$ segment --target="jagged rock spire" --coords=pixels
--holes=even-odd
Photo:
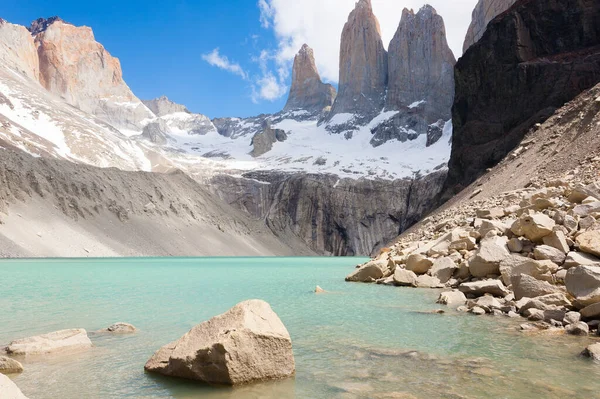
[[[31,23],[30,27],[28,29],[34,36],[44,31],[51,25],[55,22],[59,21],[60,22],[66,23],[64,20],[57,16],[46,18],[39,18]]]
[[[292,83],[289,96],[284,111],[299,110],[305,110],[313,113],[317,113],[331,106],[335,98],[336,92],[335,88],[328,84],[322,82],[316,66],[313,49],[306,44],[304,44],[294,59]]]
[[[330,116],[341,113],[355,113],[366,119],[373,116],[383,108],[384,98],[387,81],[387,55],[382,42],[379,23],[373,12],[370,0],[359,0],[356,4],[355,9],[351,12],[342,32],[340,52],[340,68],[339,91]]]
[[[412,10],[404,9],[398,29],[389,46],[388,62],[389,78],[386,106],[389,109],[402,109],[419,102],[424,102],[427,122],[432,124],[440,119],[449,120],[454,95],[454,77],[453,70],[456,60],[447,42],[444,20],[431,5],[425,5],[416,13]]]

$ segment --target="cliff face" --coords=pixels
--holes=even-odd
[[[369,120],[383,109],[387,79],[387,54],[383,46],[378,20],[373,13],[371,0],[360,0],[356,3],[356,7],[351,13],[343,29],[341,38],[339,91],[330,114],[330,118],[337,114],[346,113],[357,114],[360,119]]]
[[[251,172],[240,178],[222,175],[212,179],[211,186],[218,196],[235,207],[266,221],[268,227],[278,236],[283,238],[298,237],[312,249],[321,254],[349,256],[371,254],[385,246],[402,232],[420,219],[430,208],[444,181],[445,172],[438,172],[417,180],[398,180],[394,181],[341,179],[331,175],[288,174],[276,172]]]
[[[520,0],[509,10],[491,22],[482,38],[460,59],[456,66],[456,94],[453,110],[454,133],[449,174],[444,197],[448,198],[472,182],[488,168],[493,166],[507,155],[522,139],[531,126],[546,119],[558,108],[600,81],[600,3],[596,0]]]
[[[164,96],[151,100],[142,100],[143,104],[147,106],[156,116],[160,117],[175,113],[192,113],[183,105],[177,104],[170,100],[165,96]]]
[[[36,81],[39,79],[39,61],[35,44],[33,39],[28,30],[22,26],[9,23],[1,19],[0,24],[0,60],[4,62],[8,67],[17,71]]]
[[[118,128],[141,130],[141,120],[153,117],[152,113],[135,96],[123,80],[120,61],[109,54],[100,43],[96,42],[92,30],[87,27],[77,27],[58,19],[48,22],[37,20],[30,29],[36,33],[35,42],[37,46],[40,66],[40,82],[49,91],[64,98],[66,102],[92,114]]]
[[[489,23],[497,16],[510,8],[517,0],[479,0],[472,14],[472,20],[467,33],[463,47],[463,53],[465,52],[482,37]]]
[[[444,22],[433,7],[426,5],[415,14],[412,10],[404,9],[399,27],[389,46],[388,61],[389,81],[386,108],[397,110],[405,109],[412,104],[423,102],[423,110],[425,119],[428,124],[434,123],[441,119],[448,120],[451,116],[451,110],[454,94],[454,73],[453,69],[456,61],[452,52],[448,47]]]
[[[325,84],[322,82],[315,63],[314,52],[308,45],[304,44],[299,53],[295,56],[292,74],[292,83],[289,96],[283,111],[303,110],[313,114],[318,114],[331,107],[336,95],[336,91],[334,87],[329,84]]]

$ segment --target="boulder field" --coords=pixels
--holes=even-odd
[[[393,286],[444,288],[437,302],[477,315],[490,314],[525,318],[530,322],[520,326],[523,331],[549,330],[578,336],[599,335],[600,311],[600,181],[595,180],[585,185],[572,174],[562,179],[533,183],[530,187],[504,193],[495,197],[442,211],[435,219],[422,221],[424,228],[405,235],[396,245],[383,250],[375,259],[357,267],[345,280],[356,282],[368,282]],[[593,348],[584,352],[587,357],[594,357],[597,350]]]

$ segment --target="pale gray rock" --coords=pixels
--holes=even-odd
[[[600,231],[594,230],[590,231],[587,231],[577,236],[576,241],[578,245],[580,250],[585,253],[595,256],[600,256]]]
[[[6,66],[20,74],[28,77],[37,82],[39,79],[39,59],[37,53],[37,49],[32,36],[25,27],[4,21],[0,22],[0,59]]]
[[[384,275],[384,271],[387,267],[387,261],[370,261],[362,266],[346,277],[346,281],[351,282],[372,282],[383,277]]]
[[[580,266],[600,266],[600,259],[592,255],[580,252],[569,252],[562,267],[569,268]]]
[[[178,104],[170,100],[166,96],[162,96],[156,99],[148,100],[141,100],[156,116],[160,117],[176,113],[183,113],[192,114],[184,105]]]
[[[590,345],[582,352],[580,356],[592,359],[593,361],[600,362],[600,343],[597,343]]]
[[[6,348],[7,353],[11,355],[42,355],[46,354],[70,351],[83,350],[91,348],[92,344],[87,335],[86,329],[70,329],[68,330],[62,330],[46,334],[16,340],[11,342]]]
[[[487,314],[486,313],[486,312],[483,308],[476,306],[470,310],[470,314],[471,313],[478,316]]]
[[[540,261],[520,255],[514,254],[501,261],[499,268],[503,282],[507,285],[512,284],[512,278],[521,274],[526,274],[534,277],[537,279],[547,281],[552,281],[552,274],[558,272],[558,267],[559,266],[548,260]]]
[[[287,140],[287,135],[284,130],[272,128],[270,123],[267,121],[265,121],[262,132],[256,134],[252,139],[251,145],[254,147],[250,154],[254,157],[258,157],[267,153],[273,148],[273,144]]]
[[[266,302],[259,300],[253,300],[240,303],[225,313],[196,326],[178,340],[162,347],[149,359],[145,366],[146,371],[177,377],[224,385],[238,385],[287,378],[295,375],[295,364],[290,335],[280,319]]]
[[[426,257],[420,254],[411,254],[408,258],[406,262],[406,269],[412,271],[418,275],[427,273],[431,269],[433,265],[432,261]]]
[[[581,314],[578,312],[572,311],[566,313],[563,322],[566,325],[575,324],[581,321]]]
[[[524,274],[519,275],[511,278],[513,290],[515,295],[515,299],[518,300],[525,297],[529,298],[533,298],[541,296],[560,292],[559,288],[545,281],[538,280],[531,276]]]
[[[599,303],[595,303],[585,307],[585,308],[581,309],[580,312],[581,316],[585,318],[586,319],[591,319],[600,317],[600,301]]]
[[[451,306],[461,306],[465,304],[467,300],[466,296],[461,291],[454,291],[444,292],[440,294],[440,296],[437,301],[437,303],[446,305]]]
[[[555,230],[549,235],[543,238],[543,241],[545,245],[553,247],[565,254],[570,253],[570,247],[567,242],[566,237],[564,232],[559,230]]]
[[[417,276],[414,272],[405,269],[397,268],[393,276],[394,285],[400,286],[417,287]]]
[[[170,139],[169,133],[169,129],[166,122],[162,119],[158,119],[150,123],[145,126],[142,132],[142,137],[157,145],[164,145],[168,143]]]
[[[105,332],[117,334],[129,334],[134,333],[137,331],[136,327],[131,324],[122,322],[118,322],[113,324],[102,331]]]
[[[507,245],[509,250],[513,253],[518,253],[522,252],[524,247],[522,242],[520,239],[516,238],[511,238],[513,239],[510,239]]]
[[[535,259],[540,260],[549,260],[558,265],[562,265],[566,259],[566,255],[563,251],[551,246],[545,245],[540,245],[535,247],[534,251],[534,255]]]
[[[444,286],[440,281],[440,280],[435,277],[430,276],[430,275],[425,274],[417,277],[417,279],[416,284],[418,288],[443,288]]]
[[[452,277],[457,268],[456,263],[451,259],[447,257],[443,257],[435,260],[430,270],[430,274],[435,277],[443,284],[447,283]]]
[[[8,377],[0,373],[0,397],[3,399],[28,399],[20,390],[14,382]]]
[[[570,295],[574,297],[579,307],[585,307],[600,302],[600,267],[588,266],[577,266],[569,269],[566,276],[565,281],[566,288]]]
[[[474,282],[464,283],[460,285],[458,289],[462,292],[466,294],[471,294],[477,296],[482,296],[486,294],[490,294],[499,297],[504,297],[510,293],[510,292],[504,285],[500,280],[490,279],[492,280],[486,280]]]
[[[568,325],[565,329],[566,334],[581,336],[587,336],[589,333],[589,327],[586,323],[582,322],[578,322],[578,323]]]
[[[497,240],[489,241],[482,242],[478,251],[474,257],[469,260],[469,269],[471,274],[475,277],[485,277],[489,275],[500,275],[500,264],[502,261],[510,256],[507,246]]]
[[[23,367],[21,363],[14,359],[4,356],[0,356],[0,374],[17,374],[23,372]]]
[[[292,82],[287,102],[284,108],[284,112],[297,111],[305,111],[313,115],[317,115],[332,106],[337,93],[333,86],[322,82],[316,66],[313,49],[306,44],[304,44],[294,59],[292,74]]]
[[[554,221],[544,214],[540,213],[536,213],[532,214],[523,214],[513,225],[511,229],[514,234],[518,236],[524,236],[528,239],[534,242],[541,242],[543,238],[551,234],[556,224]]]

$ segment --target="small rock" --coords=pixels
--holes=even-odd
[[[441,293],[439,299],[438,297],[437,303],[446,305],[451,306],[459,305],[463,305],[466,303],[467,299],[463,293],[459,291],[450,291]]]
[[[469,311],[473,314],[476,315],[485,315],[486,313],[486,312],[483,308],[476,306]]]
[[[594,266],[600,266],[600,258],[595,257],[595,256],[580,252],[569,252],[562,267],[569,268],[585,265]]]
[[[325,293],[326,291],[321,288],[321,287],[317,285],[315,289],[315,293],[319,294],[321,293]]]
[[[520,219],[515,222],[511,228],[513,233],[518,236],[524,236],[528,239],[534,242],[541,242],[544,238],[552,233],[556,223],[546,215],[539,213],[535,213],[533,214],[525,214],[520,217]]]
[[[581,316],[587,319],[592,319],[598,317],[600,317],[600,302],[598,303],[592,304],[580,310]]]
[[[465,294],[471,294],[477,296],[481,296],[486,294],[490,294],[499,297],[503,297],[511,293],[506,288],[502,282],[498,280],[485,280],[481,281],[464,283],[459,286],[459,290]]]
[[[519,253],[523,251],[523,245],[522,241],[518,238],[514,238],[510,239],[507,245],[510,251],[514,253]]]
[[[0,374],[17,374],[23,372],[23,367],[21,363],[16,360],[4,356],[0,356]],[[1,394],[1,389],[0,392]]]
[[[37,336],[25,338],[13,341],[6,347],[7,353],[13,355],[38,355],[57,352],[61,352],[69,350],[79,350],[92,348],[92,344],[87,335],[86,329],[71,329],[69,330],[63,330]]]
[[[588,266],[577,266],[569,269],[565,279],[565,285],[569,294],[575,298],[577,303],[581,307],[585,307],[600,302],[600,267]]]
[[[595,256],[600,256],[600,231],[594,230],[585,232],[576,237],[576,241],[581,251]]]
[[[579,336],[587,336],[589,333],[589,327],[586,323],[582,322],[578,322],[578,323],[568,325],[565,329],[565,331],[567,334]]]
[[[578,312],[566,312],[564,320],[563,318],[563,323],[566,325],[575,324],[579,323],[581,320],[581,314]]]
[[[417,287],[417,276],[414,272],[405,269],[397,268],[393,276],[393,279],[396,286],[400,286]]]
[[[596,343],[596,344],[589,345],[581,354],[582,357],[590,358],[595,361],[600,361],[600,343]]]
[[[434,261],[433,265],[430,270],[431,275],[439,280],[443,284],[447,283],[452,277],[457,267],[456,263],[451,259],[447,257],[443,257],[438,259]]]
[[[539,245],[534,250],[534,255],[535,259],[540,260],[550,260],[554,263],[558,265],[562,265],[566,259],[566,255],[563,251],[547,245]]]
[[[365,264],[360,266],[357,270],[346,277],[346,281],[351,282],[372,282],[383,277],[384,275],[384,270],[387,269],[388,262],[383,260],[377,261],[371,261]]]
[[[511,280],[515,297],[518,300],[525,297],[529,298],[533,298],[549,294],[560,292],[559,288],[550,284],[547,282],[538,280],[531,276],[524,274],[513,276]]]
[[[103,331],[118,334],[124,334],[135,333],[137,330],[134,326],[128,323],[120,322],[119,322],[110,326]]]
[[[429,259],[420,254],[413,254],[408,257],[406,264],[406,269],[413,272],[417,274],[423,274],[427,273],[434,263]]]
[[[560,251],[564,254],[570,253],[570,248],[567,242],[566,237],[564,232],[555,230],[549,235],[543,238],[543,241],[545,245],[552,247]]]

